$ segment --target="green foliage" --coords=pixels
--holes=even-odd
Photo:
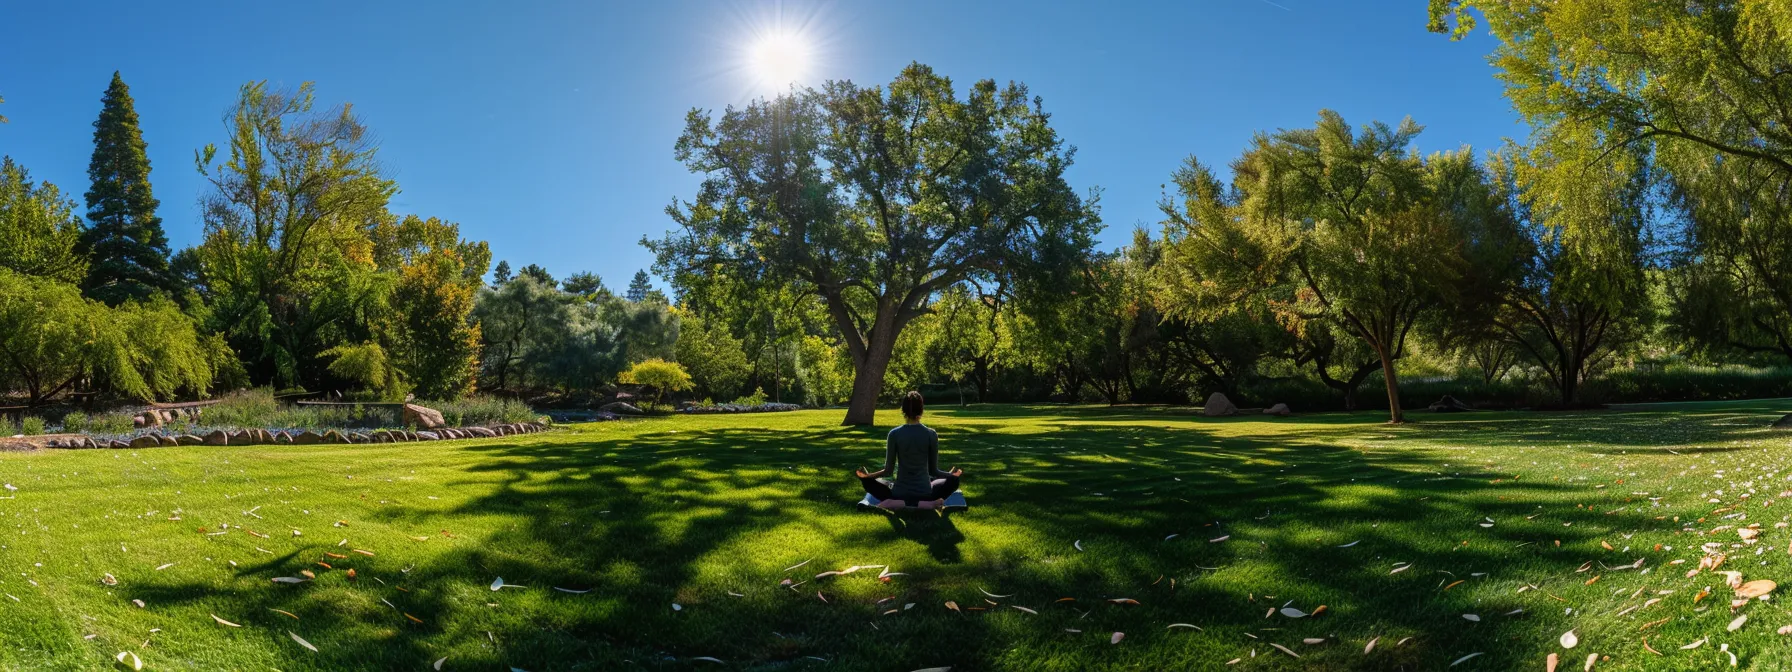
[[[126,343],[131,363],[147,388],[148,394],[156,398],[171,398],[184,391],[198,397],[210,392],[214,378],[213,362],[219,359],[218,344],[199,337],[192,320],[164,295],[153,293],[146,303],[127,302],[110,311],[109,319]]]
[[[394,365],[420,396],[449,399],[471,393],[479,370],[480,326],[469,321],[490,257],[484,242],[472,243],[460,240],[457,225],[409,216],[395,228],[399,245],[382,245],[376,236],[376,250],[394,250],[381,258],[382,267],[397,267],[398,278],[389,300],[394,316],[384,325]]]
[[[402,399],[409,390],[400,377],[397,369],[391,365],[384,348],[372,341],[359,344],[340,345],[324,351],[323,355],[334,358],[329,367],[329,371],[339,378],[350,381],[382,398],[393,399]]]
[[[1303,338],[1309,330],[1330,330],[1358,340],[1374,352],[1387,386],[1391,421],[1401,421],[1395,361],[1405,353],[1408,336],[1420,318],[1457,300],[1470,257],[1490,214],[1491,188],[1467,151],[1422,158],[1410,148],[1421,128],[1408,119],[1395,128],[1378,123],[1354,131],[1338,114],[1326,110],[1315,127],[1260,135],[1234,168],[1233,190],[1224,191],[1208,169],[1193,161],[1175,176],[1184,203],[1166,205],[1170,273],[1163,294],[1185,314],[1200,317],[1224,314],[1243,306],[1265,306]]]
[[[20,434],[27,436],[35,436],[44,434],[46,424],[42,418],[37,416],[26,416],[21,419],[19,428]]]
[[[811,334],[803,337],[799,345],[799,358],[798,375],[807,394],[806,403],[813,406],[822,407],[845,402],[851,394],[853,378],[852,362],[844,346],[832,343],[823,337]]]
[[[853,360],[859,383],[846,419],[849,424],[870,424],[888,363],[905,326],[928,311],[928,300],[938,291],[975,277],[1042,277],[1071,272],[1087,253],[1100,223],[1093,204],[1078,197],[1062,176],[1072,160],[1039,104],[1018,83],[1002,87],[988,79],[969,86],[962,97],[949,79],[914,63],[886,87],[861,87],[849,82],[832,82],[823,91],[803,90],[729,110],[718,119],[694,110],[676,147],[677,158],[705,179],[695,198],[667,208],[682,230],[647,244],[657,254],[656,271],[679,286],[701,284],[703,276],[725,272],[746,284],[784,286],[820,295]]]
[[[150,398],[155,393],[138,372],[133,347],[124,330],[103,305],[83,298],[74,285],[20,275],[0,268],[0,388],[26,391],[33,406],[74,386],[84,378],[106,383],[121,393],[142,398]]]
[[[397,186],[381,175],[370,136],[346,105],[331,111],[314,111],[314,94],[309,82],[292,93],[269,91],[263,82],[244,86],[227,122],[231,134],[226,161],[218,162],[218,148],[208,145],[197,157],[201,172],[213,185],[204,202],[205,238],[197,253],[213,329],[226,333],[255,380],[286,386],[322,384],[329,359],[321,354],[335,345],[370,340],[374,335],[370,306],[380,306],[393,281],[379,272],[368,229],[386,218],[385,205]]]
[[[738,392],[752,370],[740,341],[728,332],[725,324],[716,324],[688,312],[678,311],[679,330],[674,349],[676,361],[689,371],[697,387],[708,395],[730,399]]]
[[[27,171],[9,157],[0,158],[0,269],[24,275],[71,283],[80,281],[87,274],[87,260],[79,249],[82,226],[79,216],[74,213],[74,202],[63,197],[57,186],[47,182],[39,184],[32,182]]]
[[[493,270],[493,278],[494,284],[501,285],[508,282],[512,278],[512,273],[509,261],[501,260]]]
[[[608,297],[610,293],[604,286],[601,277],[589,272],[578,272],[570,276],[562,283],[561,288],[566,292],[583,296],[589,299],[600,299]]]
[[[611,382],[628,363],[674,356],[679,320],[668,305],[654,302],[630,302],[614,296],[601,296],[593,300],[555,288],[526,272],[496,288],[480,288],[471,314],[482,339],[481,376],[488,389],[554,388],[569,391],[589,391]]]
[[[91,431],[98,434],[124,435],[133,432],[135,425],[132,416],[124,413],[109,413],[93,418],[91,425]]]
[[[92,263],[83,282],[84,292],[90,297],[115,306],[127,300],[145,301],[158,292],[173,294],[169,263],[169,249],[149,179],[150,165],[129,89],[116,70],[102,100],[102,111],[94,126],[94,149],[87,172],[92,186],[86,194],[87,216],[93,226],[85,232],[84,242]]]
[[[450,400],[435,400],[423,402],[427,406],[438,410],[444,413],[445,418],[451,413],[465,425],[490,425],[534,421],[538,417],[532,408],[522,401],[514,399],[487,395],[472,395]]]
[[[683,367],[676,363],[655,358],[637,363],[621,373],[620,383],[642,385],[653,389],[655,393],[651,406],[657,406],[668,392],[674,393],[692,389],[694,384],[690,376]]]
[[[92,423],[88,415],[78,411],[66,413],[61,420],[62,432],[77,433],[86,431]]]
[[[731,403],[747,406],[755,406],[767,403],[768,397],[761,388],[755,388],[752,393],[735,398]]]

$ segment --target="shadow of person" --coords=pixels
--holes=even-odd
[[[955,564],[962,561],[962,553],[958,546],[966,539],[950,519],[955,514],[934,510],[905,510],[885,513],[886,519],[898,536],[925,546],[932,557],[942,563]]]

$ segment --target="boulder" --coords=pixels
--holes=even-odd
[[[320,438],[321,443],[341,444],[350,442],[347,437],[340,432],[334,429],[324,431]]]
[[[418,441],[433,441],[438,440],[442,437],[438,433],[429,431],[420,431],[415,433]]]
[[[497,432],[490,428],[484,427],[473,427],[467,429],[476,436],[483,438],[494,438],[498,436]]]
[[[643,415],[643,411],[634,405],[621,401],[605,404],[599,408],[600,411],[624,415]]]
[[[1469,406],[1449,395],[1445,395],[1428,407],[1430,411],[1437,412],[1460,412],[1474,410]]]
[[[423,429],[437,429],[445,426],[445,420],[439,411],[415,404],[405,404],[403,408],[403,420],[405,424]]]
[[[144,435],[133,438],[129,443],[129,447],[135,448],[156,447],[161,445],[160,439],[153,435]]]
[[[306,430],[292,437],[292,442],[296,445],[315,445],[324,442],[324,436],[310,430]]]
[[[228,433],[226,439],[227,445],[249,445],[256,443],[255,436],[250,430],[237,430]]]
[[[273,439],[272,443],[276,444],[289,445],[294,443],[294,440],[290,434],[283,431],[273,432]]]
[[[356,432],[352,432],[345,435],[349,443],[358,444],[372,443],[371,437],[367,434]]]
[[[1288,416],[1292,414],[1291,409],[1284,403],[1276,403],[1262,412],[1266,415],[1283,416]]]
[[[216,430],[206,435],[203,439],[203,445],[220,446],[230,445],[231,441],[231,437],[225,432],[221,430]]]
[[[131,447],[129,443],[124,440],[111,440],[107,443],[107,447],[113,449],[122,449]]]
[[[498,425],[490,429],[498,436],[506,436],[511,433],[508,425]]]
[[[181,445],[176,437],[163,435],[158,437],[161,446],[168,447]]]
[[[1209,417],[1231,416],[1237,414],[1238,408],[1222,393],[1215,391],[1206,401],[1202,408],[1203,415]]]

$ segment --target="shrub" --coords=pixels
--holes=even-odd
[[[20,433],[24,435],[31,436],[40,435],[44,433],[45,427],[45,422],[41,417],[33,416],[26,416],[21,420],[20,427]]]
[[[111,413],[94,418],[92,422],[92,432],[103,434],[126,434],[131,432],[136,428],[132,416],[121,413]]]
[[[83,432],[87,430],[90,424],[89,416],[84,413],[76,411],[67,413],[61,420],[62,427],[64,432],[73,433]]]
[[[757,406],[766,403],[767,397],[762,388],[755,388],[755,390],[750,394],[736,398],[736,399],[730,403],[745,406]]]
[[[533,410],[525,403],[512,399],[488,396],[472,396],[455,400],[420,402],[424,405],[442,412],[444,416],[444,420],[456,425],[486,425],[535,421],[536,416]],[[448,420],[457,417],[458,421]]]
[[[654,388],[655,394],[649,407],[657,406],[667,392],[678,392],[691,389],[693,385],[692,379],[682,366],[676,363],[654,358],[637,363],[621,374],[620,381],[627,384],[636,384]]]

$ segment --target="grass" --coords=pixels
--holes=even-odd
[[[1722,576],[1684,573],[1716,541],[1746,579],[1785,577],[1792,566],[1780,498],[1788,483],[1786,436],[1764,429],[1792,400],[1651,406],[1583,413],[1413,414],[1422,422],[1390,428],[1374,413],[1226,419],[1192,418],[1186,410],[979,406],[929,414],[942,439],[942,463],[964,467],[972,510],[952,515],[860,513],[851,468],[881,459],[881,429],[837,428],[837,411],[678,417],[581,425],[545,434],[428,444],[211,447],[0,454],[0,521],[0,669],[107,669],[117,651],[135,651],[150,669],[420,670],[445,657],[443,669],[626,670],[1116,670],[1236,669],[1440,669],[1473,652],[1456,670],[1538,668],[1552,651],[1572,670],[1597,652],[1600,670],[1695,670],[1729,665],[1724,643],[1746,669],[1779,669],[1792,664],[1780,627],[1792,623],[1780,599],[1748,603],[1736,632]],[[881,584],[875,569],[816,581],[816,572],[876,563],[906,574]],[[1765,527],[1761,543],[1745,547],[1729,524]],[[269,581],[309,570],[318,578],[295,586]],[[1316,617],[1265,616],[1284,605],[1313,613]],[[1572,627],[1581,644],[1564,651],[1556,641]],[[490,589],[495,577],[523,588]]]

